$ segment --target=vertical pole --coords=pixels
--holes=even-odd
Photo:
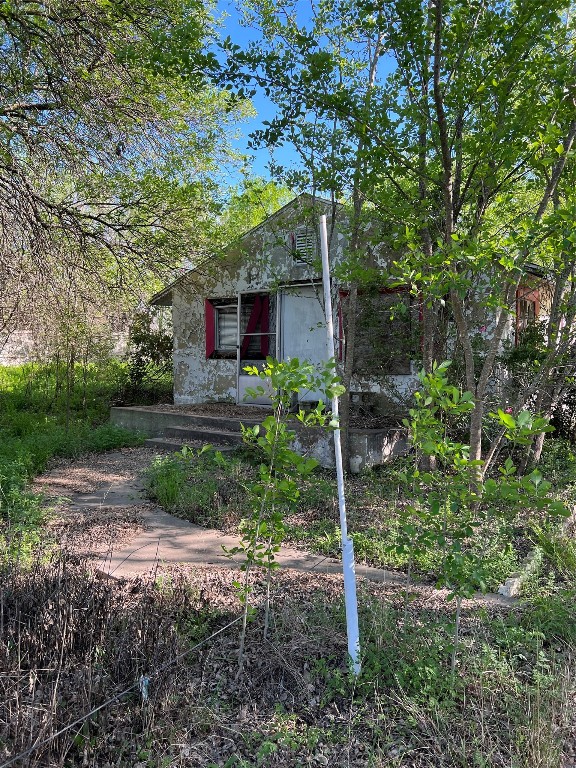
[[[333,433],[334,437],[335,458],[339,504],[345,601],[348,643],[348,652],[352,663],[354,674],[359,675],[361,667],[360,662],[360,645],[353,542],[348,536],[347,525],[343,467],[340,429],[336,428]],[[320,220],[320,242],[321,246],[324,299],[327,334],[327,349],[329,359],[335,360],[334,334],[330,280],[330,268],[328,254],[328,244],[326,220],[326,215],[321,215]],[[332,412],[337,421],[339,411],[338,396],[334,396],[332,400]]]

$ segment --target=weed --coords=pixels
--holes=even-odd
[[[555,572],[566,585],[576,586],[576,539],[550,526],[545,527],[534,524],[532,530],[534,542],[542,552],[549,568]]]
[[[526,601],[526,608],[523,614],[522,625],[528,630],[539,632],[548,643],[557,643],[576,644],[576,612],[574,608],[576,604],[576,588],[562,589],[554,593],[533,596]]]
[[[146,472],[146,487],[148,495],[167,510],[194,523],[211,527],[223,527],[230,521],[238,523],[241,517],[249,508],[244,482],[254,473],[254,467],[238,456],[223,457],[221,453],[211,450],[195,451],[186,447],[184,450],[164,457],[157,457]],[[242,476],[243,482],[239,482]]]
[[[252,455],[240,451],[217,458],[214,452],[199,453],[191,450],[185,460],[179,453],[155,459],[147,474],[147,493],[167,510],[196,524],[237,532],[241,519],[249,513],[249,499],[246,486],[257,479],[257,466]],[[381,488],[388,489],[399,472],[395,463],[349,479],[348,508],[356,559],[376,567],[404,569],[409,556],[396,548],[403,499],[397,497],[393,504],[380,497]],[[285,518],[286,538],[324,556],[338,557],[341,545],[337,509],[334,504],[336,493],[335,479],[329,471],[319,469],[299,481],[301,491],[296,511],[289,511]],[[497,526],[491,522],[476,529],[470,543],[479,547],[484,561],[487,587],[494,590],[517,567],[520,558],[516,546],[523,533],[509,524]],[[424,550],[414,556],[414,572],[425,578],[436,578],[438,571],[438,558],[433,550]]]
[[[574,450],[574,444],[566,439],[558,438],[552,438],[548,436],[545,441],[538,467],[542,474],[550,479],[556,487],[562,488],[570,485],[576,483],[576,454]]]
[[[109,400],[117,386],[118,365],[111,364],[101,370],[90,366],[86,377],[78,378],[74,388],[67,390],[69,398],[65,403],[56,393],[57,374],[51,366],[26,366],[19,368],[0,368],[0,557],[16,557],[27,558],[40,541],[40,532],[47,513],[42,506],[41,499],[27,491],[26,484],[30,477],[44,470],[50,459],[56,456],[73,457],[91,451],[98,452],[141,443],[142,437],[108,423],[99,423],[109,416]]]
[[[76,728],[34,752],[30,765],[114,765],[120,768],[197,765],[242,768],[301,768],[312,765],[359,765],[371,767],[417,764],[446,768],[505,766],[553,768],[559,764],[560,741],[568,723],[570,658],[567,644],[561,656],[542,634],[542,623],[518,611],[499,615],[466,607],[462,616],[461,647],[455,685],[448,685],[451,623],[445,604],[411,603],[411,623],[404,627],[401,597],[393,587],[373,584],[360,593],[365,655],[362,676],[355,682],[342,662],[345,645],[343,605],[335,594],[333,578],[279,573],[274,622],[267,641],[256,631],[247,645],[246,672],[240,684],[235,681],[235,665],[230,663],[237,647],[236,633],[222,634],[188,657],[180,656],[230,619],[215,605],[229,605],[230,583],[196,569],[185,578],[176,571],[159,583],[103,582],[70,561],[58,560],[25,570],[17,566],[1,570],[0,615],[15,617],[0,624],[0,759],[14,755],[136,682],[141,674],[150,674],[150,699],[144,708],[138,695],[129,696],[104,709],[79,732]],[[256,587],[265,590],[264,576]]]

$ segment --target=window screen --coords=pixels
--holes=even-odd
[[[534,324],[536,320],[536,301],[524,299],[519,299],[518,304],[518,325],[519,331],[523,331],[528,327]]]
[[[412,316],[417,309],[410,301],[410,296],[405,292],[383,293],[376,292],[358,295],[358,310],[356,322],[356,336],[354,369],[357,374],[366,375],[405,375],[411,373],[411,360],[414,356],[413,329],[418,327]]]

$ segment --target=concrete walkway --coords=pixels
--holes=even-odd
[[[139,520],[133,532],[116,543],[112,539],[100,556],[87,552],[94,566],[103,576],[113,578],[129,578],[153,574],[162,570],[162,566],[172,564],[213,565],[218,567],[239,568],[242,557],[227,558],[222,547],[230,549],[238,544],[238,537],[195,525],[167,513],[158,506],[147,501],[141,475],[157,453],[146,448],[138,448],[98,455],[54,469],[37,480],[35,489],[54,497],[65,497],[65,505],[60,505],[63,514],[79,517],[88,523],[102,512],[130,519]],[[343,572],[340,560],[315,555],[292,547],[283,547],[275,558],[282,568],[318,573],[337,574]],[[380,583],[403,584],[406,578],[404,574],[357,564],[356,571],[358,576]],[[481,598],[487,602],[502,605],[511,605],[516,601],[499,595],[488,595]]]
[[[227,557],[223,548],[230,549],[238,545],[239,537],[196,525],[167,513],[161,507],[149,505],[149,508],[139,514],[146,529],[134,537],[129,544],[116,548],[95,563],[102,574],[119,578],[128,578],[151,573],[164,563],[180,563],[238,568],[243,560],[241,556]],[[82,511],[86,513],[99,508],[141,506],[146,497],[141,479],[137,478],[131,481],[117,482],[89,494],[75,494],[72,498],[72,511]],[[308,553],[302,550],[286,546],[281,549],[276,558],[281,567],[323,573],[342,573],[342,564],[338,560]],[[406,580],[404,574],[361,565],[357,565],[356,574],[378,582],[402,583]]]

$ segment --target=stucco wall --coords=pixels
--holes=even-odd
[[[273,292],[283,286],[320,278],[319,272],[311,266],[294,264],[291,250],[287,241],[287,234],[306,221],[307,213],[295,204],[266,222],[240,241],[239,245],[228,250],[225,262],[217,261],[206,271],[191,274],[174,286],[172,295],[174,332],[174,399],[176,404],[191,404],[214,401],[236,401],[237,375],[237,364],[235,360],[206,358],[206,334],[204,300],[208,298],[234,298],[239,293],[256,291]],[[346,256],[346,219],[342,218],[332,226],[329,218],[330,258],[332,264],[337,264]],[[390,390],[382,380],[375,379],[368,381],[365,376],[363,381],[357,381],[356,391],[382,392]],[[412,374],[404,376],[394,376],[394,388],[404,395],[413,389],[417,378]],[[379,262],[388,260],[389,254],[372,254]],[[310,332],[303,321],[302,333]]]
[[[204,302],[206,298],[235,298],[239,292],[275,292],[281,285],[318,278],[317,272],[308,265],[295,265],[286,234],[302,222],[303,213],[294,207],[261,226],[234,248],[229,249],[225,261],[217,260],[201,274],[191,273],[188,279],[180,281],[173,290],[174,360],[174,399],[176,404],[191,404],[214,401],[236,401],[237,375],[237,362],[232,359],[215,359],[206,357],[206,327]],[[344,253],[345,237],[337,231],[331,241],[331,258],[335,261],[341,259]]]

